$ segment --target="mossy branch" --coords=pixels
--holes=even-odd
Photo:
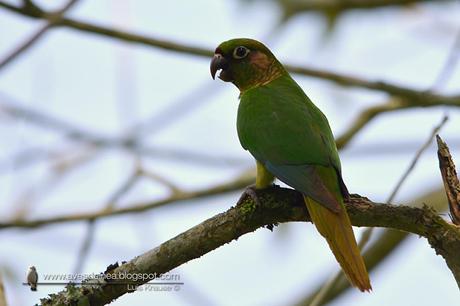
[[[246,234],[263,227],[271,228],[275,225],[282,222],[303,221],[311,221],[300,194],[294,190],[276,187],[265,190],[257,191],[260,202],[258,206],[250,197],[245,197],[234,207],[207,220],[120,266],[109,266],[109,273],[154,273],[159,274],[167,272],[187,262],[203,255]],[[356,195],[352,195],[351,199],[346,203],[352,222],[356,226],[381,227],[391,228],[424,236],[439,255],[443,256],[457,281],[460,287],[460,228],[446,222],[432,209],[426,206],[418,208],[375,203],[366,198]],[[41,300],[41,305],[86,305],[104,305],[129,291],[127,285],[115,285],[109,281],[99,280],[96,286],[85,286],[81,287],[69,286],[58,294],[52,294],[50,298]],[[94,284],[94,279],[86,281]]]

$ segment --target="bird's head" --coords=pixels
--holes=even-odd
[[[214,80],[217,71],[221,70],[219,77],[222,81],[234,83],[242,92],[248,89],[261,85],[266,84],[283,74],[285,71],[283,67],[267,47],[256,40],[244,38],[239,38],[222,42],[216,49],[210,65],[211,74]]]

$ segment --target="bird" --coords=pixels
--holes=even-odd
[[[235,38],[221,43],[215,50],[210,65],[212,79],[220,71],[218,76],[222,81],[233,83],[240,91],[237,115],[237,130],[240,143],[256,160],[256,174],[255,190],[272,187],[275,177],[301,193],[312,221],[321,235],[325,238],[332,252],[351,284],[363,292],[372,290],[367,270],[356,241],[349,217],[343,202],[349,197],[349,192],[343,180],[340,160],[332,132],[327,118],[310,99],[268,48],[259,41],[247,38]]]
[[[31,291],[37,291],[38,274],[37,273],[35,266],[31,266],[28,268],[27,275],[27,283],[30,287]]]

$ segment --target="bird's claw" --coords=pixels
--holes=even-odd
[[[237,203],[240,204],[243,202],[246,197],[247,196],[251,198],[255,204],[256,207],[260,207],[261,205],[261,203],[258,194],[257,194],[259,190],[262,190],[258,188],[257,189],[255,184],[248,186],[244,191],[240,197]]]

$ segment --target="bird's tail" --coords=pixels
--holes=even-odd
[[[341,266],[345,274],[351,283],[362,291],[369,291],[372,289],[366,268],[355,239],[352,227],[344,205],[342,204],[342,209],[337,213],[330,210],[317,202],[311,198],[304,196],[304,200],[312,220],[321,235],[325,237],[334,255]]]

